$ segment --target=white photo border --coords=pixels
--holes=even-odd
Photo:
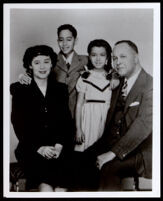
[[[27,197],[42,198],[46,197],[47,198],[53,197],[54,198],[61,198],[75,197],[84,198],[82,197],[93,198],[98,197],[103,198],[107,197],[111,198],[136,197],[160,197],[160,4],[158,3],[78,3],[64,4],[66,3],[40,4],[7,4],[7,3],[3,5],[4,16],[3,27],[4,27],[3,34],[4,38],[3,45],[4,54],[3,79],[3,104],[4,102],[3,117],[4,122],[3,125],[3,169],[4,173],[3,184],[4,190],[3,195],[4,197],[13,198]],[[10,56],[10,13],[11,9],[15,8],[24,9],[22,8],[31,9],[54,9],[52,8],[59,9],[78,9],[76,8],[85,9],[98,9],[102,8],[104,9],[121,8],[130,9],[135,8],[139,9],[146,8],[152,8],[154,12],[153,13],[154,18],[153,35],[153,74],[154,80],[153,85],[154,89],[153,98],[153,137],[153,168],[152,191],[150,192],[111,192],[56,192],[52,193],[24,192],[9,192],[9,161],[10,145],[9,141],[10,137],[10,94],[9,90],[10,82],[10,64],[9,60]]]

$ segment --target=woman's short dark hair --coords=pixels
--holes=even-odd
[[[60,28],[59,26],[57,30],[58,38],[60,33],[62,30],[69,30],[72,34],[75,39],[76,39],[77,35],[77,30],[75,29],[76,28],[69,24],[64,24],[60,26]]]
[[[52,64],[52,68],[54,68],[56,65],[57,59],[57,55],[50,46],[44,45],[38,45],[36,46],[30,47],[26,49],[23,59],[23,65],[26,70],[26,71],[30,73],[31,72],[30,68],[29,68],[31,64],[33,59],[38,56],[41,55],[49,56],[51,60]]]
[[[102,39],[96,39],[92,41],[91,41],[88,46],[87,51],[90,56],[91,51],[93,47],[104,47],[106,51],[107,57],[107,61],[108,59],[107,65],[104,66],[104,68],[108,73],[109,71],[112,67],[111,62],[111,57],[112,49],[109,43],[106,41]],[[88,69],[93,69],[94,67],[91,62],[89,58],[88,63]]]

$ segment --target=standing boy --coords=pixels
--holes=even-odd
[[[88,60],[87,56],[81,55],[79,55],[75,52],[74,47],[76,43],[77,37],[77,31],[72,25],[68,24],[64,24],[59,27],[57,31],[58,37],[58,43],[60,50],[59,54],[58,55],[58,59],[55,69],[54,67],[55,76],[57,80],[57,81],[62,82],[68,85],[69,97],[69,107],[71,111],[72,116],[74,119],[76,102],[77,98],[76,83],[80,75],[80,72],[84,70],[84,65],[86,65],[88,61]]]

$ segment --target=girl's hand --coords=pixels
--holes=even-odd
[[[52,159],[54,157],[55,153],[55,148],[52,146],[43,146],[39,148],[37,152],[47,159]]]
[[[112,78],[110,81],[110,85],[112,90],[116,88],[119,84],[120,82],[120,80],[116,78]]]
[[[82,130],[78,131],[76,133],[76,139],[75,140],[77,144],[83,144],[81,143],[85,142],[85,136],[83,132],[82,131]]]
[[[19,83],[22,84],[29,85],[31,82],[32,78],[26,73],[24,74],[20,74],[18,78]]]

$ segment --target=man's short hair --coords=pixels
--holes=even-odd
[[[127,43],[138,55],[138,49],[135,43],[129,40],[122,40],[117,42],[116,41],[115,46],[122,43]]]
[[[69,30],[72,34],[75,39],[77,36],[77,31],[72,25],[68,24],[65,24],[61,25],[59,28],[58,26],[57,33],[59,38],[59,35],[62,30]]]

